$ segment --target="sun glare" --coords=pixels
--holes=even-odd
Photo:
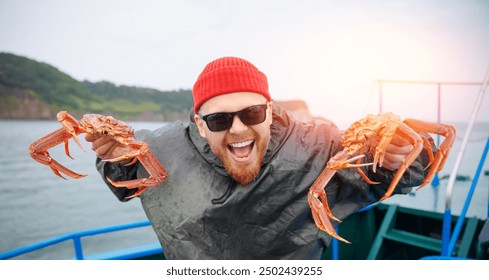
[[[271,68],[266,70],[271,74],[271,82],[274,92],[281,94],[281,98],[300,98],[306,101],[312,114],[324,117],[339,123],[350,123],[370,113],[378,113],[380,108],[378,80],[427,81],[465,81],[470,75],[466,74],[468,65],[464,58],[457,54],[460,50],[452,34],[442,27],[410,21],[405,24],[390,24],[381,20],[369,23],[352,18],[352,22],[337,24],[332,28],[323,28],[316,22],[309,27],[307,32],[293,32],[287,39],[278,42],[282,50],[271,55],[277,57]],[[434,121],[438,118],[437,109],[437,86],[431,84],[419,86],[405,84],[383,85],[383,112],[392,111],[404,117],[412,117]],[[452,117],[447,114],[451,99],[446,93],[442,98],[442,120]]]
[[[363,29],[352,31],[338,40],[329,44],[324,51],[326,55],[323,63],[328,66],[325,74],[338,84],[345,84],[370,82],[379,79],[427,79],[429,72],[432,68],[432,57],[437,48],[429,40],[425,40],[423,32],[409,29],[401,30],[392,30],[388,27],[364,27]]]

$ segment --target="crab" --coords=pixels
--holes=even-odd
[[[109,136],[121,144],[130,148],[128,152],[121,156],[106,160],[110,162],[130,161],[123,165],[131,165],[139,161],[149,174],[149,178],[141,178],[130,180],[116,182],[108,178],[106,178],[114,187],[124,187],[130,189],[138,188],[136,193],[126,198],[132,198],[138,196],[148,188],[156,186],[163,182],[168,176],[168,174],[162,165],[151,152],[146,142],[136,140],[134,137],[134,130],[129,126],[123,122],[112,117],[96,114],[85,114],[79,122],[75,118],[65,111],[61,111],[57,114],[57,118],[63,127],[48,134],[32,143],[29,148],[29,153],[33,159],[42,164],[49,166],[55,175],[65,179],[62,173],[72,178],[79,179],[87,175],[77,173],[65,167],[51,157],[48,150],[57,145],[64,143],[66,155],[73,159],[69,152],[68,143],[69,139],[73,139],[81,149],[85,150],[76,135],[84,133],[91,134],[101,134]]]
[[[391,196],[404,173],[415,160],[425,146],[429,157],[428,172],[424,180],[417,190],[428,184],[443,167],[450,151],[456,136],[455,128],[450,125],[429,122],[413,119],[406,119],[402,122],[399,116],[392,113],[384,113],[376,115],[369,115],[351,125],[344,133],[341,139],[341,145],[345,148],[336,154],[327,162],[326,166],[309,189],[308,200],[316,226],[335,238],[346,243],[351,243],[337,234],[330,220],[341,221],[333,215],[328,204],[325,191],[325,187],[338,170],[346,168],[356,168],[357,171],[366,182],[372,185],[379,184],[368,178],[361,168],[363,166],[372,166],[372,171],[376,172],[377,165],[382,166],[387,148],[394,136],[398,136],[411,144],[414,148],[406,157],[401,165],[397,170],[387,190],[380,200],[384,200]],[[434,156],[433,149],[427,137],[424,133],[431,133],[443,136],[444,140],[439,146]],[[361,162],[368,151],[373,157],[373,162],[367,163]]]

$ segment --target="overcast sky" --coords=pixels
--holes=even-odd
[[[253,0],[249,1],[215,0],[134,1],[0,0],[0,52],[9,52],[51,64],[78,80],[100,81],[106,80],[112,83],[155,88],[161,90],[190,89],[199,73],[208,62],[222,56],[239,56],[251,61],[268,76],[272,97],[277,100],[302,99],[307,102],[312,113],[331,119],[340,124],[353,122],[367,113],[378,113],[378,87],[374,80],[383,79],[464,82],[481,82],[489,67],[489,1],[482,0],[396,1],[326,1]],[[436,120],[436,86],[388,85],[383,87],[385,111],[393,111],[404,117],[415,117]],[[442,87],[442,120],[468,121],[479,86],[459,87]],[[485,96],[479,119],[489,122],[489,97]]]

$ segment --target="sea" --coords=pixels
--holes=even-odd
[[[62,144],[49,150],[52,157],[73,171],[88,175],[80,179],[63,179],[54,175],[50,168],[35,161],[30,156],[28,151],[30,143],[61,127],[57,121],[36,121],[0,120],[0,175],[0,253],[8,251],[57,236],[77,231],[147,220],[138,198],[122,203],[109,191],[95,167],[95,155],[82,134],[79,138],[85,150],[78,147],[74,141],[70,140],[69,147],[73,159],[67,157]],[[455,160],[458,155],[467,124],[456,124],[458,135],[445,167],[438,175],[440,184],[436,186],[429,185],[408,195],[396,196],[387,199],[384,203],[393,203],[420,209],[443,212],[445,208],[447,176],[452,170]],[[477,123],[473,130],[458,173],[461,179],[455,182],[451,207],[452,214],[458,215],[462,210],[489,134],[489,123]],[[153,229],[150,226],[97,236],[81,238],[85,255],[150,243],[158,241]],[[481,177],[480,177],[466,215],[486,219],[488,215],[489,171],[489,160],[485,160]],[[74,259],[74,248],[70,240],[51,247],[14,258],[17,259]],[[155,129],[166,124],[153,122],[130,122],[135,129]]]

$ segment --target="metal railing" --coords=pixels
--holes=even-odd
[[[465,201],[462,211],[457,221],[451,237],[450,236],[450,230],[448,226],[444,226],[442,249],[442,256],[447,257],[451,257],[462,228],[465,217],[476,187],[485,161],[489,150],[489,138],[488,138],[473,180]],[[449,214],[445,214],[444,225],[448,224],[451,219],[451,215],[448,211]]]
[[[82,237],[104,234],[112,232],[126,230],[135,228],[148,226],[151,225],[149,221],[140,221],[124,224],[99,228],[84,230],[61,235],[36,243],[5,252],[0,254],[0,260],[8,259],[44,248],[55,245],[59,243],[71,240],[73,241],[74,250],[75,254],[75,259],[80,260],[86,259],[83,253],[83,248],[81,240]]]
[[[458,170],[465,152],[466,147],[471,133],[481,106],[484,95],[489,84],[489,68],[485,75],[479,92],[477,98],[476,103],[473,110],[469,120],[468,126],[463,139],[460,150],[457,157],[452,171],[450,174],[449,179],[447,185],[445,198],[445,208],[443,229],[442,240],[443,241],[442,248],[442,256],[450,256],[449,244],[451,243],[450,238],[450,229],[451,211],[452,193]],[[484,158],[480,160],[484,160]]]

